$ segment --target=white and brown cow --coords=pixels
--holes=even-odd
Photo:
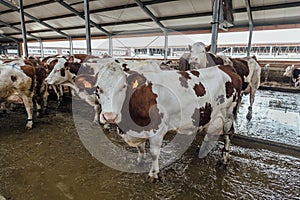
[[[95,100],[94,94],[89,94],[88,89],[92,89],[82,83],[82,78],[83,74],[88,74],[93,75],[95,70],[88,65],[86,65],[79,63],[68,62],[67,59],[63,58],[59,58],[53,69],[49,75],[47,76],[46,81],[49,85],[62,85],[71,87],[76,93],[79,97],[85,101],[90,105],[94,107],[95,113],[93,123],[98,125],[99,121],[99,116],[101,109],[101,108],[100,104],[96,101]],[[77,76],[79,72],[80,69],[80,74],[82,74],[81,76],[77,78]]]
[[[22,59],[18,62],[7,64],[0,64],[0,102],[5,102],[24,103],[25,108],[27,113],[27,117],[26,128],[31,129],[33,125],[33,99],[35,88],[35,68],[30,65],[26,65]]]
[[[290,77],[294,83],[294,86],[297,87],[299,85],[300,88],[300,68],[295,68],[295,66],[293,65],[290,66],[288,66],[285,70],[284,74],[282,75],[285,76]]]
[[[231,66],[220,66],[183,72],[175,70],[157,71],[123,71],[117,62],[105,65],[98,74],[96,83],[97,87],[97,94],[102,107],[102,111],[100,117],[100,122],[105,123],[117,124],[121,136],[129,145],[137,147],[139,151],[138,161],[141,160],[144,150],[145,141],[149,139],[150,145],[150,153],[152,157],[152,165],[148,177],[153,181],[158,179],[159,169],[158,160],[163,139],[168,130],[174,130],[183,134],[192,134],[199,130],[204,130],[206,135],[199,152],[199,157],[203,157],[207,155],[216,144],[220,135],[225,135],[225,148],[221,162],[226,166],[229,156],[229,148],[230,140],[229,136],[233,133],[233,120],[236,114],[242,85],[241,78],[236,74]],[[144,68],[151,68],[150,65]],[[180,104],[178,107],[178,100]]]
[[[241,76],[243,83],[243,94],[250,94],[249,97],[250,104],[248,108],[248,112],[246,118],[250,121],[252,118],[252,109],[254,102],[255,98],[255,94],[260,85],[261,68],[255,56],[250,57],[236,58],[232,58],[225,56],[216,55],[209,52],[211,46],[206,46],[201,42],[201,50],[205,49],[206,53],[205,52],[206,58],[204,59],[199,59],[199,56],[203,58],[203,53],[198,51],[193,52],[195,48],[191,48],[191,56],[189,62],[191,69],[200,68],[204,66],[209,67],[217,65],[230,65],[234,67],[237,73]],[[195,47],[199,46],[199,43],[194,43],[192,47],[196,46]]]

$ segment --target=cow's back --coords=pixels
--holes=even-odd
[[[174,128],[183,127],[195,128],[195,124],[192,124],[194,114],[196,109],[207,109],[207,106],[211,107],[212,111],[210,114],[210,118],[214,118],[215,115],[224,114],[221,111],[226,109],[232,102],[232,95],[236,94],[234,87],[239,90],[241,86],[241,80],[231,67],[222,69],[217,66],[214,67],[191,71],[182,72],[174,71],[163,71],[159,73],[144,73],[144,76],[151,82],[153,91],[157,96],[158,109],[165,114],[163,115],[169,123],[170,129]],[[232,83],[232,78],[234,78],[236,82]],[[200,124],[203,125],[209,123],[209,119],[205,124]],[[238,98],[237,93],[235,98]]]

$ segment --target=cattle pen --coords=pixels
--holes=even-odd
[[[300,200],[300,14],[300,1],[288,0],[122,0],[116,1],[92,0],[0,0],[0,200],[38,199],[53,200],[101,199],[106,200],[153,199],[157,200],[224,199],[267,199]]]
[[[52,198],[61,199],[95,199],[100,197],[104,199],[127,198],[170,198],[210,198],[259,198],[281,198],[296,199],[299,195],[300,154],[299,143],[299,105],[296,100],[299,99],[299,93],[292,93],[271,91],[267,90],[258,90],[259,94],[255,103],[252,122],[250,123],[245,122],[245,111],[248,99],[245,99],[238,117],[237,133],[232,140],[232,155],[228,168],[223,172],[214,167],[218,157],[218,150],[213,151],[206,159],[199,159],[195,154],[200,138],[196,138],[188,150],[176,161],[162,170],[165,178],[164,182],[153,185],[149,184],[143,177],[144,174],[135,174],[117,171],[108,167],[97,160],[97,155],[90,154],[88,145],[82,143],[82,136],[78,130],[78,124],[85,124],[84,129],[88,134],[95,135],[90,139],[95,141],[99,140],[99,127],[92,126],[91,108],[85,102],[75,97],[70,97],[66,93],[63,102],[58,110],[54,94],[50,96],[48,113],[41,118],[35,118],[35,127],[31,130],[24,132],[24,127],[18,122],[25,114],[22,106],[18,106],[15,111],[11,111],[6,114],[2,114],[0,119],[1,129],[0,139],[1,143],[1,177],[1,194],[8,199]],[[112,130],[105,133],[107,138],[117,145],[123,146],[127,151],[131,151]],[[296,119],[287,118],[290,122],[280,122],[280,118],[272,115],[273,109],[281,115],[295,113]],[[74,121],[75,107],[80,105],[79,109],[85,111]],[[162,152],[162,160],[169,158],[170,152]],[[127,159],[128,165],[135,165],[133,159]],[[104,152],[107,147],[103,143],[101,148]],[[111,186],[115,192],[111,194]],[[165,140],[166,144],[169,139]]]

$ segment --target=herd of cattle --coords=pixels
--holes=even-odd
[[[204,157],[214,148],[220,136],[224,136],[224,146],[219,164],[223,166],[228,165],[230,137],[234,132],[233,124],[237,114],[239,105],[243,94],[250,94],[250,104],[246,118],[251,121],[252,115],[252,107],[256,91],[260,84],[261,67],[255,57],[235,58],[215,55],[209,52],[209,48],[199,41],[190,47],[190,53],[184,54],[180,59],[177,65],[171,62],[150,61],[134,61],[117,58],[102,58],[81,54],[77,54],[70,56],[52,56],[39,59],[32,57],[25,59],[8,59],[2,58],[0,62],[0,99],[2,110],[7,106],[4,102],[24,103],[27,114],[26,128],[31,129],[33,125],[33,108],[36,104],[37,117],[47,106],[49,86],[55,91],[59,103],[63,94],[63,86],[69,86],[72,95],[77,95],[93,107],[95,111],[93,122],[99,124],[117,124],[118,134],[130,145],[138,148],[138,162],[140,162],[145,154],[145,143],[148,139],[150,146],[150,153],[152,157],[152,166],[148,177],[153,181],[159,179],[159,171],[158,160],[163,139],[166,133],[171,130],[175,130],[179,133],[186,134],[192,134],[198,131],[204,131],[205,137],[199,152],[199,157]],[[284,75],[292,76],[297,70],[288,68]],[[295,75],[296,85],[300,83],[299,72]],[[177,66],[175,70],[173,66]]]

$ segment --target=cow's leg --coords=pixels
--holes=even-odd
[[[157,182],[155,181],[159,180],[159,164],[158,159],[160,154],[160,150],[162,143],[163,139],[163,135],[158,134],[158,135],[153,136],[149,138],[150,148],[150,152],[152,159],[152,165],[150,171],[148,175],[148,180],[152,182]]]
[[[94,105],[94,107],[95,113],[93,123],[95,125],[99,125],[99,119],[101,111],[101,105],[99,104],[98,104]]]
[[[36,107],[37,111],[37,117],[41,117],[42,107],[42,102],[41,97],[36,97],[38,98],[35,98]]]
[[[139,165],[142,161],[142,159],[146,157],[145,146],[145,142],[143,142],[143,143],[137,146],[138,152],[138,156],[137,161]]]
[[[218,142],[219,136],[223,134],[223,130],[224,122],[223,118],[219,117],[217,118],[212,120],[211,124],[207,127],[206,132],[206,134],[200,148],[199,155],[198,153],[199,158],[204,158],[212,149],[216,147],[216,145]]]
[[[23,99],[24,104],[27,114],[26,130],[27,129],[31,129],[33,125],[33,105],[32,96],[34,95],[27,95],[23,94],[25,95],[21,95],[22,101]]]
[[[250,121],[252,118],[252,107],[254,102],[255,94],[256,90],[254,90],[251,86],[250,91],[250,98],[249,96],[250,100],[250,104],[248,108],[248,112],[246,116],[246,119]]]
[[[49,94],[48,89],[48,87],[45,83],[44,87],[45,91],[44,89],[43,96],[43,113],[47,113],[48,103],[48,98]]]
[[[230,141],[230,137],[232,137],[234,133],[233,119],[233,115],[230,115],[226,117],[226,119],[224,127],[224,148],[222,150],[222,160],[220,160],[219,164],[223,165],[224,169],[227,165],[229,160]]]
[[[61,89],[60,91],[61,85],[53,85],[53,89],[57,97],[57,106],[60,106],[60,104],[62,100]]]
[[[75,96],[75,92],[74,89],[69,86],[68,87],[69,96],[74,97]]]
[[[6,107],[6,103],[4,102],[2,102],[0,108],[1,106],[0,110],[2,114],[6,114],[7,110]]]

